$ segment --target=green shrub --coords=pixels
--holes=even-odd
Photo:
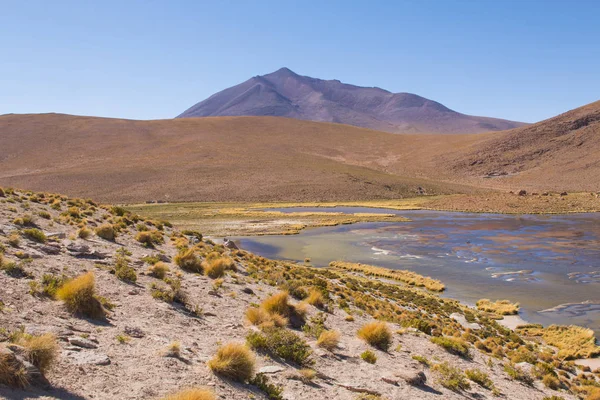
[[[431,335],[432,329],[433,328],[431,324],[427,321],[422,319],[417,318],[413,318],[411,319],[404,320],[400,323],[402,327],[411,327],[417,329],[422,332],[428,335]]]
[[[115,276],[119,279],[125,282],[131,283],[135,283],[137,280],[137,275],[135,269],[129,266],[127,258],[121,254],[117,254],[116,259],[114,270],[115,272]]]
[[[431,342],[440,346],[444,348],[448,352],[452,354],[458,355],[464,358],[470,357],[469,346],[466,342],[461,339],[450,337],[431,337]]]
[[[299,336],[291,331],[284,328],[273,327],[269,327],[260,332],[251,332],[247,337],[248,344],[254,349],[267,352],[290,362],[293,362],[299,365],[304,365],[308,363],[310,356],[312,352],[309,345]]]
[[[461,370],[451,365],[447,362],[434,365],[433,369],[438,375],[438,383],[447,388],[453,391],[467,390],[471,387],[468,381],[465,376]]]
[[[39,229],[35,228],[27,228],[29,229],[24,229],[22,232],[25,237],[31,240],[41,243],[45,243],[47,242],[47,238],[43,231]]]
[[[254,378],[249,381],[250,384],[255,386],[259,388],[263,392],[267,395],[268,399],[273,400],[284,400],[282,395],[283,391],[283,387],[273,384],[269,383],[269,379],[264,373],[258,373]]]
[[[548,388],[549,388],[553,390],[557,390],[561,387],[561,383],[559,379],[555,376],[551,374],[546,374],[542,379],[542,383]]]
[[[486,373],[478,369],[468,369],[464,371],[467,378],[483,387],[487,389],[492,389],[494,386],[494,384]]]
[[[533,385],[534,379],[530,375],[521,369],[513,365],[509,364],[504,364],[504,371],[513,379],[524,383],[528,385]]]
[[[367,350],[360,354],[360,356],[361,358],[368,363],[373,364],[375,364],[377,360],[377,356],[372,351],[368,350]]]

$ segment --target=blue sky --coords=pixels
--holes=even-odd
[[[158,1],[144,0],[14,1],[0,0],[0,114],[52,112],[138,119],[171,118],[207,96],[254,76],[269,73],[285,65],[299,74],[367,86],[377,86],[395,92],[413,92],[465,113],[534,122],[600,99],[600,1],[506,0],[322,1],[227,1]]]

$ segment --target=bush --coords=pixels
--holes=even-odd
[[[547,374],[542,378],[542,382],[546,387],[551,389],[554,390],[558,390],[561,386],[560,380],[555,376],[551,374]]]
[[[377,360],[377,356],[372,352],[373,351],[367,350],[362,353],[361,353],[360,357],[365,361],[371,364],[375,364]]]
[[[392,335],[390,330],[385,322],[375,321],[370,323],[365,324],[358,332],[358,337],[364,340],[371,345],[383,351],[387,351],[391,345],[392,339]]]
[[[307,303],[312,305],[320,309],[323,309],[325,305],[325,299],[322,293],[317,289],[313,289],[310,293],[306,300]]]
[[[235,343],[229,343],[219,348],[216,354],[208,363],[209,368],[216,374],[224,376],[237,381],[242,382],[249,380],[252,376],[255,368],[256,356],[246,345]]]
[[[113,225],[108,223],[105,223],[96,228],[95,232],[97,236],[103,239],[110,241],[114,241],[116,237],[116,231]]]
[[[469,369],[464,371],[467,378],[483,387],[487,389],[492,389],[494,386],[494,384],[486,373],[478,369]]]
[[[182,269],[190,272],[201,273],[203,272],[202,264],[193,249],[182,249],[174,258],[174,262]]]
[[[417,318],[413,318],[411,319],[407,319],[402,321],[401,324],[402,327],[411,327],[416,329],[428,335],[431,335],[432,329],[433,328],[431,324],[427,321],[422,319]]]
[[[247,337],[247,341],[250,346],[255,349],[265,351],[284,360],[302,365],[307,364],[310,356],[312,352],[309,345],[299,336],[293,332],[283,328],[272,327],[266,328],[261,332],[251,332]]]
[[[467,343],[461,339],[450,337],[431,337],[431,342],[440,346],[444,348],[448,352],[452,354],[458,355],[464,358],[468,358],[470,355],[469,351],[469,347]]]
[[[170,270],[167,264],[159,261],[149,268],[149,272],[151,276],[152,276],[159,279],[163,279],[169,271]]]
[[[44,274],[42,278],[42,294],[46,296],[51,298],[55,298],[57,290],[68,281],[67,277],[63,275],[64,276],[58,276],[50,274]]]
[[[163,400],[216,400],[216,397],[212,391],[208,389],[202,389],[193,388],[189,389],[186,389],[176,393],[163,398]]]
[[[203,263],[204,273],[211,278],[215,279],[223,276],[226,270],[234,270],[235,266],[234,262],[228,257],[220,257],[215,259],[209,260]]]
[[[441,385],[453,391],[466,390],[470,389],[470,385],[465,376],[461,370],[457,368],[452,366],[448,362],[444,362],[440,364],[436,364],[433,368],[434,371],[438,373],[439,376],[438,381]]]
[[[513,379],[524,383],[528,385],[533,385],[534,379],[530,375],[521,369],[513,365],[509,364],[504,364],[504,371]]]
[[[337,331],[323,331],[320,335],[317,341],[318,346],[327,350],[332,351],[338,346],[341,334]]]
[[[263,309],[256,307],[249,307],[246,312],[246,317],[249,322],[254,325],[263,328],[274,326],[279,327],[286,327],[288,323],[288,319],[278,314],[270,314]]]
[[[88,272],[73,279],[67,282],[56,291],[56,297],[64,302],[67,308],[71,313],[81,315],[92,318],[102,318],[105,314],[103,307],[95,296],[95,277],[92,272]]]
[[[127,258],[123,255],[119,254],[116,257],[115,267],[114,272],[115,270],[115,276],[119,279],[125,282],[131,283],[135,283],[137,280],[137,275],[135,269],[129,266]]]
[[[16,344],[24,347],[26,360],[35,365],[44,375],[50,368],[56,359],[59,348],[55,336],[48,333],[39,336],[25,335],[21,336],[17,341]]]
[[[269,383],[269,379],[264,373],[259,373],[248,383],[254,385],[267,395],[268,399],[273,400],[284,400],[282,395],[283,391],[283,387],[273,384]]]
[[[39,243],[45,243],[47,242],[47,238],[43,231],[39,229],[35,228],[29,228],[22,231],[24,236],[29,239],[35,241]]]
[[[136,233],[135,240],[141,243],[145,246],[149,248],[154,248],[155,245],[159,245],[164,243],[164,238],[162,233],[156,230],[151,231],[144,231]]]
[[[519,308],[519,303],[512,303],[508,300],[498,300],[494,302],[488,299],[482,299],[476,302],[476,306],[479,310],[500,315],[511,315],[518,314]]]
[[[26,368],[25,370],[22,365],[11,353],[5,352],[0,347],[0,384],[15,388],[26,388],[29,384]]]
[[[81,227],[77,232],[77,236],[82,239],[87,239],[91,236],[93,232],[88,228],[86,227]]]
[[[38,216],[39,216],[44,219],[48,219],[47,220],[51,219],[51,214],[45,211],[40,211],[39,213],[38,211]]]
[[[262,302],[261,307],[270,314],[278,314],[284,316],[288,316],[290,312],[289,297],[287,292],[279,292],[269,297]]]

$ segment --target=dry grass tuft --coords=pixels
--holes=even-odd
[[[67,308],[70,312],[92,318],[102,318],[106,315],[102,306],[95,296],[95,277],[93,272],[88,272],[69,281],[57,290],[56,297],[64,302]]]
[[[340,338],[341,334],[337,331],[323,331],[320,335],[317,341],[318,346],[327,350],[332,351],[337,348]]]
[[[596,346],[596,340],[593,330],[587,328],[576,326],[566,326],[552,325],[546,328],[536,325],[532,325],[516,329],[518,333],[528,336],[541,336],[544,341],[549,345],[557,347],[559,349],[557,357],[568,360],[580,358],[591,358],[600,355],[600,346]]]
[[[95,231],[96,235],[101,238],[110,241],[114,241],[116,237],[116,231],[113,225],[108,223],[105,223],[98,227]]]
[[[282,316],[289,316],[290,312],[289,296],[287,292],[281,292],[274,294],[266,299],[261,303],[261,307],[269,314],[278,314]]]
[[[77,232],[77,236],[82,239],[87,239],[91,237],[93,233],[92,230],[86,227],[81,227]]]
[[[208,363],[209,368],[216,374],[224,376],[237,381],[242,382],[249,380],[254,373],[256,358],[255,354],[244,344],[234,343],[229,343],[219,348],[216,354]]]
[[[0,384],[15,388],[26,388],[29,384],[26,371],[20,362],[18,362],[12,353],[8,352],[0,347]]]
[[[371,345],[383,351],[387,351],[391,345],[392,339],[392,334],[389,328],[385,322],[377,321],[365,324],[361,327],[358,332],[358,337],[364,340]]]
[[[498,300],[494,302],[488,299],[482,299],[476,302],[477,309],[486,312],[494,313],[500,315],[513,315],[518,314],[519,308],[519,303],[512,303],[508,300]]]
[[[174,261],[179,267],[188,272],[201,273],[203,272],[203,269],[201,261],[195,253],[194,249],[186,249],[184,248],[175,256]]]
[[[329,264],[331,267],[356,272],[360,272],[367,276],[378,277],[382,277],[400,281],[412,286],[423,287],[429,290],[437,292],[441,292],[445,290],[445,285],[440,281],[429,277],[425,277],[412,271],[402,270],[395,270],[369,265],[356,263],[352,263],[340,261],[334,261]]]
[[[320,291],[316,289],[312,289],[309,295],[306,299],[305,301],[309,304],[310,304],[318,308],[323,309],[325,305],[325,299],[321,291]]]
[[[283,327],[288,324],[288,319],[283,316],[279,314],[270,314],[262,308],[250,307],[246,312],[246,319],[253,325],[263,328],[272,326]]]
[[[170,270],[167,264],[163,262],[159,261],[148,269],[149,274],[154,277],[159,279],[163,279],[169,271]]]
[[[47,333],[39,336],[24,335],[15,343],[22,346],[25,348],[27,360],[34,365],[44,374],[50,369],[56,359],[59,349],[56,339],[56,337],[52,334]]]
[[[223,276],[226,270],[235,270],[235,265],[232,259],[228,257],[219,257],[215,258],[208,259],[202,264],[204,269],[205,274],[211,278],[215,279]]]
[[[163,400],[216,400],[216,397],[213,392],[209,389],[204,389],[193,388],[189,389],[186,389],[176,393],[163,398]]]

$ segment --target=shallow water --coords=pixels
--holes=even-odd
[[[389,223],[368,223],[309,229],[292,236],[239,237],[235,240],[245,249],[267,257],[300,261],[310,257],[312,265],[325,266],[332,260],[341,260],[373,264],[394,269],[407,269],[442,280],[448,286],[444,296],[454,298],[473,305],[480,298],[505,299],[519,302],[522,307],[521,315],[525,320],[547,324],[556,323],[588,326],[600,334],[600,214],[540,215],[521,215],[475,214],[426,211],[401,211],[359,207],[269,209],[285,212],[301,211],[364,212],[392,213],[410,218],[411,222]]]

